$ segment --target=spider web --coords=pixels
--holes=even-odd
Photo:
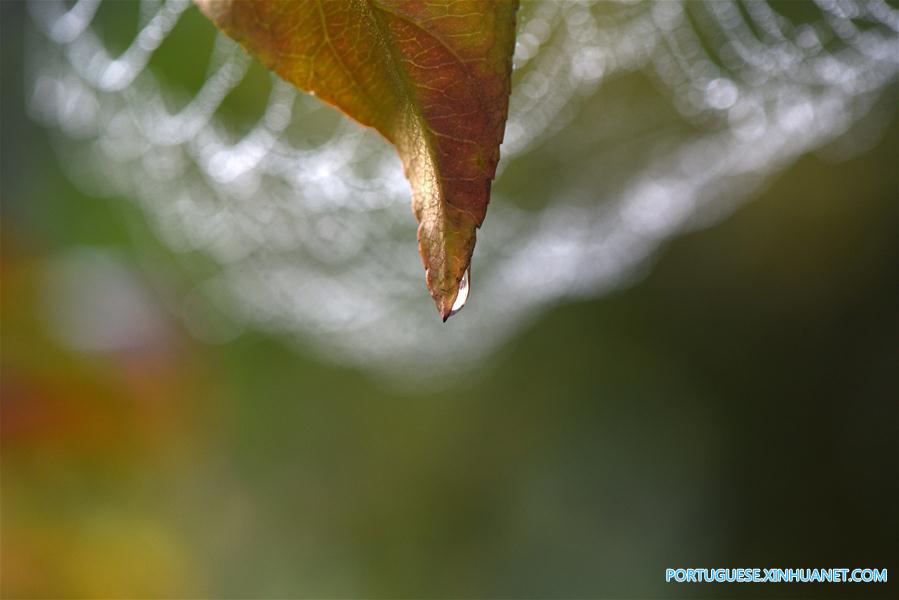
[[[181,254],[202,253],[215,265],[215,273],[195,276],[194,291],[242,326],[287,334],[335,360],[391,372],[445,373],[470,366],[551,305],[567,298],[600,296],[643,274],[654,252],[669,238],[721,219],[804,153],[825,149],[838,159],[863,150],[875,141],[895,109],[891,101],[899,59],[899,11],[882,1],[817,1],[801,23],[788,18],[767,2],[525,2],[520,10],[509,119],[490,214],[479,236],[472,270],[473,294],[465,311],[444,326],[437,317],[424,286],[409,203],[410,192],[395,152],[374,134],[342,119],[318,143],[288,130],[311,128],[322,116],[320,105],[273,77],[267,106],[246,134],[236,140],[219,108],[245,77],[251,60],[224,35],[215,37],[204,82],[186,97],[156,77],[148,66],[191,5],[185,0],[142,0],[138,31],[125,51],[114,55],[95,29],[100,0],[80,0],[73,4],[41,0],[30,4],[34,28],[28,50],[31,114],[57,134],[57,147],[72,180],[92,194],[133,198],[166,245]],[[509,172],[543,162],[553,157],[551,199],[525,207],[503,185]],[[188,299],[175,310],[203,336]],[[642,82],[652,91],[635,95],[632,87]]]

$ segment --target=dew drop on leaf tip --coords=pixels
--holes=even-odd
[[[459,289],[455,300],[450,312],[446,316],[443,321],[456,314],[465,306],[470,290],[470,266],[464,274],[460,282]]]

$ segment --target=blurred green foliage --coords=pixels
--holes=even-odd
[[[82,352],[63,344],[41,315],[46,271],[74,249],[89,247],[114,255],[144,283],[149,299],[165,315],[166,300],[191,282],[169,276],[176,258],[155,241],[140,213],[123,198],[97,199],[81,195],[63,177],[46,134],[25,117],[21,65],[21,4],[4,2],[2,25],[2,596],[7,597],[730,597],[889,597],[888,587],[680,587],[664,584],[664,568],[682,566],[897,567],[897,358],[896,329],[897,123],[865,154],[836,165],[809,155],[780,175],[764,193],[724,223],[672,242],[642,281],[610,297],[556,306],[472,374],[434,389],[419,389],[327,363],[275,336],[249,332],[217,347],[193,340],[174,317],[166,320],[167,335],[151,347],[111,352]],[[551,166],[529,165],[508,184],[529,187],[551,180]]]

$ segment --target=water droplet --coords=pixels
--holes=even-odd
[[[470,291],[470,267],[462,277],[457,295],[451,310],[448,316],[452,316],[459,312],[465,305]]]

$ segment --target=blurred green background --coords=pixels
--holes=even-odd
[[[664,584],[664,568],[676,567],[887,567],[899,577],[897,346],[897,119],[868,152],[838,164],[808,155],[779,175],[765,191],[720,225],[682,237],[666,247],[643,281],[602,299],[556,305],[472,373],[453,383],[403,385],[329,363],[275,336],[247,332],[229,344],[209,345],[195,340],[166,310],[168,254],[129,201],[84,197],[64,178],[47,134],[25,116],[22,64],[23,4],[2,2],[2,597],[6,598],[299,597],[895,597],[896,585],[691,586]],[[141,347],[77,352],[61,338],[45,307],[74,301],[47,284],[61,268],[78,269],[78,256],[104,255],[160,323]]]

